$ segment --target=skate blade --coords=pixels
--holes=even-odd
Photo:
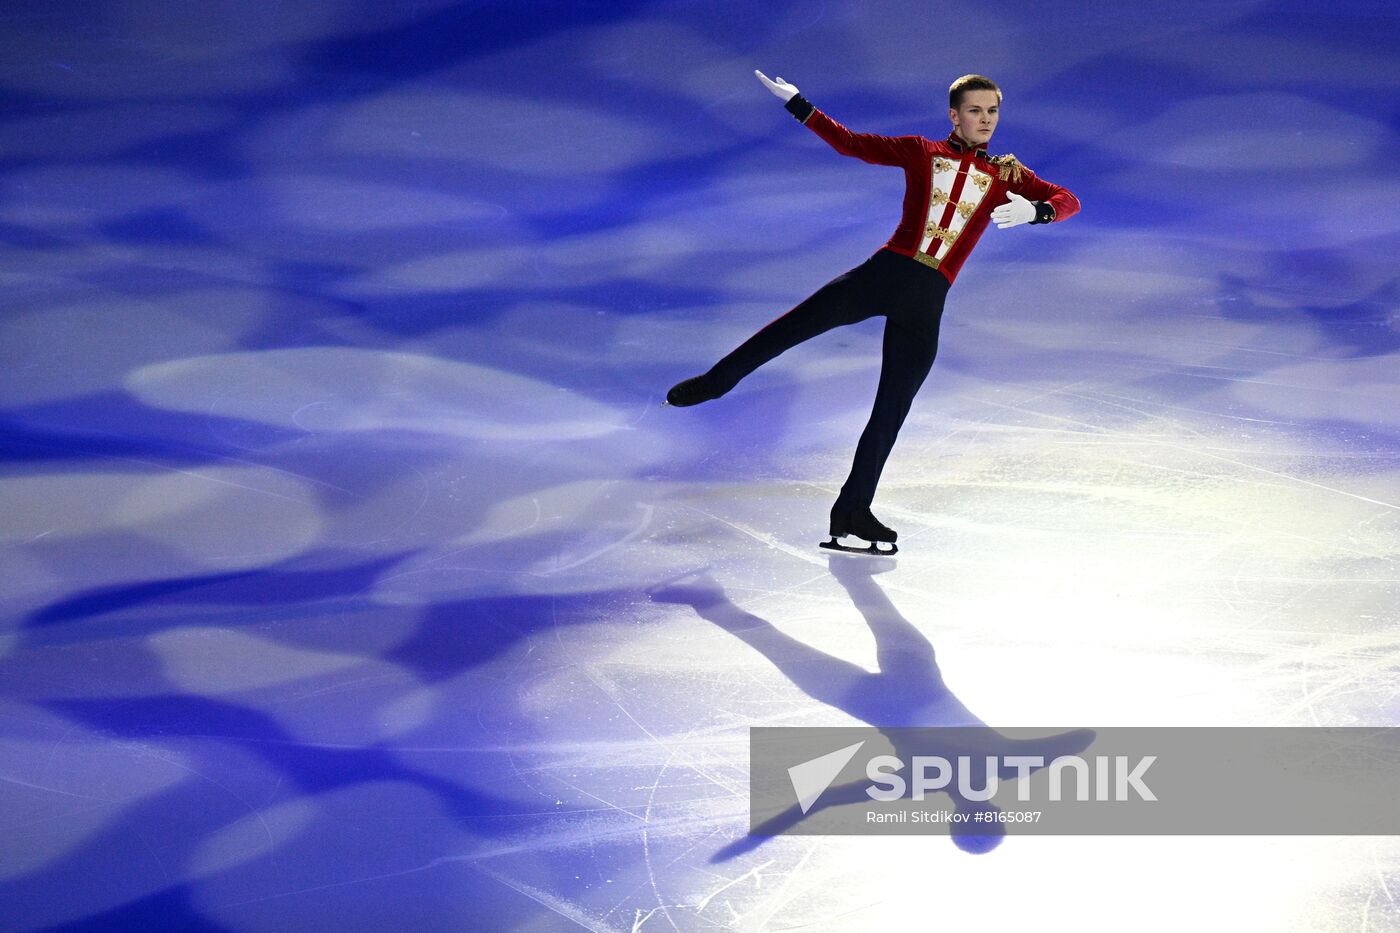
[[[853,540],[862,542],[860,546],[843,544],[837,537],[831,537],[827,541],[819,543],[820,548],[863,556],[891,556],[898,553],[898,548],[896,544],[888,542],[872,542],[866,543],[863,539],[853,538]]]

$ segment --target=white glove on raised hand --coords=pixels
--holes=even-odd
[[[797,87],[785,81],[779,76],[775,81],[771,80],[761,71],[755,70],[755,74],[771,92],[785,102],[789,101],[795,96],[800,93]]]
[[[994,209],[991,218],[1001,230],[1030,222],[1035,219],[1037,212],[1034,204],[1025,198],[1013,192],[1008,191],[1008,201]]]

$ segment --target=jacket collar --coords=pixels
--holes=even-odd
[[[965,141],[958,135],[956,131],[952,131],[947,138],[947,142],[955,151],[960,152],[973,151],[975,155],[985,159],[989,157],[988,152],[985,146],[980,146],[974,147]]]

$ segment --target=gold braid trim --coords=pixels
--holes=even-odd
[[[998,166],[1000,180],[1005,181],[1009,179],[1016,183],[1020,182],[1025,166],[1011,153],[989,158],[988,162]]]
[[[965,220],[970,218],[977,206],[974,202],[960,201],[957,206],[957,211]]]
[[[949,194],[935,187],[932,191],[930,201],[931,205],[940,205],[948,203],[949,199]]]
[[[951,245],[958,237],[958,233],[954,231],[944,228],[934,223],[929,223],[925,229],[925,235],[932,238],[940,240],[946,244]]]

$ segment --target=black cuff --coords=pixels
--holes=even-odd
[[[815,109],[814,105],[799,93],[785,103],[785,108],[797,118],[801,122],[805,124]]]
[[[1056,218],[1056,212],[1053,206],[1049,202],[1041,201],[1033,202],[1036,210],[1036,217],[1029,223],[1036,224],[1044,224],[1054,222]]]

